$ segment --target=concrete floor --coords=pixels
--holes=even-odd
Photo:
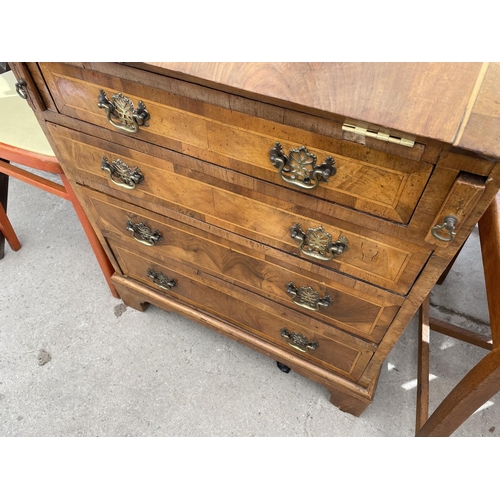
[[[384,364],[374,402],[359,418],[344,413],[329,403],[329,395],[323,387],[293,372],[283,374],[273,360],[182,317],[151,306],[143,313],[127,308],[110,294],[88,242],[69,203],[11,178],[8,213],[23,246],[16,254],[7,245],[4,259],[0,261],[0,436],[305,436],[408,437],[414,434],[417,323],[415,317]],[[435,289],[432,295],[433,314],[454,320],[460,325],[487,331],[488,318],[477,233],[473,232],[444,286]],[[434,333],[431,344],[431,409],[437,406],[444,394],[485,354],[483,350]],[[500,436],[500,400],[498,395],[460,427],[454,436]],[[42,365],[37,361],[41,349],[50,354],[50,361]]]

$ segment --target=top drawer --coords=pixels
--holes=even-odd
[[[399,223],[408,223],[432,171],[433,165],[373,150],[360,145],[282,123],[284,110],[268,105],[259,104],[258,112],[255,104],[249,99],[245,106],[248,114],[231,109],[232,96],[218,91],[162,77],[147,85],[68,65],[56,63],[40,63],[41,68],[59,111],[64,114],[128,135],[133,134],[142,139],[302,193],[345,206]],[[115,104],[115,115],[107,119],[108,109],[97,105],[112,101],[117,94],[122,92],[139,114],[135,120],[130,112],[118,108],[127,101]],[[145,107],[147,114],[139,108],[140,100]],[[312,174],[314,166],[321,167],[316,174]],[[311,124],[311,117],[304,115],[304,120]],[[334,170],[328,168],[332,162],[327,158],[333,158]]]

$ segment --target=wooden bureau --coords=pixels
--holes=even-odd
[[[275,359],[283,370],[290,368],[329,388],[333,405],[358,416],[372,401],[382,364],[398,338],[492,200],[500,186],[500,124],[499,65],[493,64],[197,63],[10,63],[15,75],[25,81],[29,101],[114,266],[113,282],[126,305],[142,310],[149,304],[181,313]]]

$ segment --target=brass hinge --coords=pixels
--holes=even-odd
[[[360,135],[377,139],[383,141],[401,145],[408,147],[413,147],[415,143],[415,138],[406,134],[398,133],[387,129],[374,127],[363,123],[345,122],[342,127],[343,130]]]

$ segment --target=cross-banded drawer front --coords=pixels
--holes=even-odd
[[[164,262],[183,262],[195,268],[223,279],[296,310],[297,321],[306,324],[324,322],[377,343],[383,336],[403,301],[402,297],[337,274],[333,279],[326,282],[324,276],[305,272],[300,265],[300,260],[267,247],[238,244],[208,231],[202,230],[105,196],[96,192],[81,189],[102,233],[106,238],[120,242],[132,250],[150,255]]]
[[[192,168],[189,158],[166,151],[161,159],[114,145],[108,142],[89,137],[82,143],[82,136],[59,127],[56,141],[66,167],[71,170],[77,181],[90,185],[94,182],[112,189],[113,196],[126,198],[147,208],[153,204],[156,211],[173,211],[189,215],[193,221],[199,220],[302,258],[304,268],[312,270],[319,266],[325,270],[325,277],[335,270],[401,294],[407,293],[428,257],[429,250],[407,242],[358,227],[341,220],[326,219],[321,213],[298,211],[294,206],[262,194],[248,187],[223,180],[225,171],[221,167],[211,166],[211,176]],[[120,178],[119,169],[125,172]]]
[[[230,96],[213,90],[203,89],[205,100],[198,100],[187,96],[200,94],[194,85],[164,78],[165,90],[143,86],[136,82],[113,78],[104,74],[64,64],[42,63],[41,67],[60,112],[115,131],[122,134],[129,134],[156,144],[295,191],[299,196],[299,203],[303,193],[312,194],[319,199],[336,203],[399,223],[408,223],[432,171],[433,165],[372,150],[364,146],[284,124],[282,120],[286,111],[269,105],[268,117],[248,114],[252,108],[250,100],[245,113],[233,109]]]
[[[123,247],[120,243],[110,241],[110,245],[125,275],[173,298],[192,305],[242,328],[270,342],[286,348],[291,352],[340,373],[353,380],[357,379],[373,354],[374,346],[332,328],[316,329],[308,328],[303,325],[297,325],[287,313],[286,308],[250,293],[179,262],[173,262],[169,265],[149,255],[142,253],[136,253],[135,249]]]

